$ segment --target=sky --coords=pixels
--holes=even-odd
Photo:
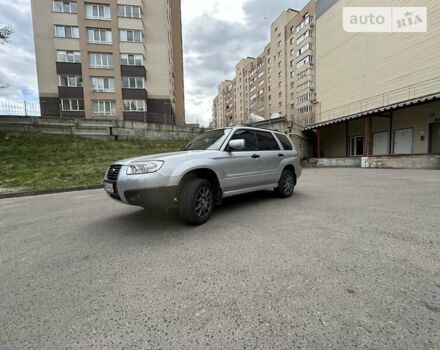
[[[243,57],[256,56],[261,52],[269,40],[270,25],[283,10],[290,8],[300,10],[308,0],[182,0],[182,15],[184,52],[186,121],[207,126],[212,116],[212,101],[217,92],[218,84],[223,80],[233,78],[236,63]],[[0,100],[19,100],[38,101],[38,93],[30,5],[30,0],[0,0],[0,24],[12,25],[15,31],[10,43],[0,45],[0,81],[9,86],[0,90]]]

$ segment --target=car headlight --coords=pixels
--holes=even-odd
[[[145,161],[141,162],[134,162],[128,165],[127,171],[126,174],[129,175],[135,175],[153,173],[158,171],[163,166],[164,162],[162,161]]]

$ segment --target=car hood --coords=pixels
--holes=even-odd
[[[116,162],[113,164],[127,165],[133,162],[139,162],[153,160],[160,160],[164,161],[171,160],[184,161],[193,159],[210,157],[214,157],[218,155],[219,151],[204,150],[198,151],[184,151],[165,153],[149,155],[142,156],[124,159]]]

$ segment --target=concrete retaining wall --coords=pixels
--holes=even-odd
[[[366,168],[387,168],[410,169],[440,169],[440,155],[410,155],[408,156],[384,156],[362,157],[361,167]]]
[[[0,130],[5,131],[15,131],[74,135],[97,139],[108,140],[154,139],[173,140],[187,140],[202,132],[202,128],[191,126],[182,126],[162,124],[112,120],[76,119],[70,118],[9,117],[2,116],[0,119]]]
[[[359,158],[311,158],[303,162],[303,166],[308,167],[361,167],[361,159]]]

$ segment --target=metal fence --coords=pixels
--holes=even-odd
[[[0,116],[46,117],[77,118],[85,118],[85,111],[66,111],[62,110],[61,105],[57,103],[45,102],[11,101],[0,101]],[[147,112],[125,111],[123,113],[123,120],[137,122],[165,124],[175,124],[175,117],[167,113],[157,113],[146,111]],[[92,119],[94,117],[101,120],[110,119],[116,119],[116,116],[112,115],[92,115]]]
[[[0,101],[0,115],[15,116],[41,116],[40,103],[36,102],[20,101]]]

